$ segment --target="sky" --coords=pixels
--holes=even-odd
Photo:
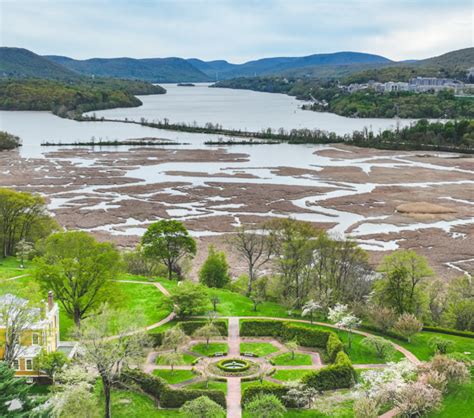
[[[81,0],[0,0],[0,45],[27,48],[39,54],[65,55],[78,59],[97,57],[197,57],[205,60],[222,59],[237,63],[264,57],[279,56],[299,56],[340,51],[355,51],[379,54],[394,60],[421,59],[474,45],[474,0],[325,0]]]

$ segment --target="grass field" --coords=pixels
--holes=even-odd
[[[197,357],[186,353],[183,353],[182,355],[183,361],[180,363],[183,365],[191,365]],[[166,363],[161,355],[156,358],[156,364],[159,365],[166,365]]]
[[[255,342],[250,342],[246,343],[240,343],[240,353],[248,353],[250,352],[259,357],[265,356],[277,352],[279,349],[270,343],[262,342],[263,343]]]
[[[310,354],[294,353],[294,359],[289,351],[288,353],[284,353],[274,357],[272,357],[272,362],[276,365],[288,365],[295,366],[312,365],[312,360]]]
[[[171,384],[174,384],[186,381],[194,378],[197,375],[191,370],[173,370],[175,371],[167,370],[153,370],[153,374],[162,378]]]
[[[198,343],[190,348],[190,351],[192,351],[205,356],[212,356],[217,353],[227,353],[228,347],[226,343],[210,343],[207,347],[205,343]]]
[[[21,269],[19,261],[14,257],[9,257],[5,258],[0,258],[0,280],[6,279],[22,275],[31,273],[32,266],[31,261],[26,261],[24,264],[25,268]]]
[[[219,390],[224,392],[227,393],[227,382],[213,381],[209,381],[208,385],[208,389],[213,390]],[[193,383],[185,386],[184,388],[187,389],[206,389],[206,382],[196,382],[198,383]]]
[[[307,370],[296,369],[292,370],[277,370],[272,376],[273,378],[284,381],[297,380],[301,379],[304,375],[310,372],[311,372],[311,370]]]

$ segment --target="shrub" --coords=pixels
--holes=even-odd
[[[445,375],[448,384],[457,384],[464,383],[469,380],[470,376],[469,370],[467,366],[462,362],[449,357],[444,355],[435,355],[431,361],[428,365],[431,370],[434,370],[444,375]]]
[[[176,289],[171,297],[173,303],[177,314],[182,317],[198,314],[205,312],[208,306],[209,302],[207,298],[207,292],[205,287],[199,284],[188,281],[184,281]]]
[[[208,321],[204,320],[194,320],[190,321],[185,321],[179,322],[179,325],[185,334],[189,335],[193,335],[195,332],[197,330],[208,324]],[[227,321],[223,320],[216,320],[212,322],[218,329],[222,336],[227,336],[228,334]]]
[[[0,131],[0,150],[10,150],[18,147],[21,146],[21,142],[20,138],[5,131]]]
[[[352,364],[349,357],[342,351],[337,354],[335,363],[321,369],[308,373],[301,379],[302,383],[321,391],[338,389],[343,388],[349,388],[353,386],[355,382],[355,372],[352,366]]]
[[[224,408],[204,395],[200,397],[195,399],[187,402],[180,408],[180,413],[184,415],[184,416],[200,418],[224,418],[226,414]]]
[[[135,384],[144,392],[150,395],[159,400],[161,399],[162,393],[166,390],[168,385],[166,381],[160,377],[145,373],[137,369],[128,369],[121,373],[121,382],[126,383],[131,383]]]
[[[148,335],[150,337],[151,343],[153,347],[158,347],[162,345],[164,336],[164,332],[149,332]]]
[[[428,385],[426,385],[419,381],[413,382],[406,385],[401,388],[396,395],[395,404],[402,416],[409,417],[421,416],[432,410],[436,409],[441,403],[442,396],[440,391]]]
[[[281,400],[286,404],[283,397],[286,395],[288,390],[285,386],[273,383],[268,383],[261,385],[256,383],[255,385],[252,385],[245,388],[242,395],[242,399],[241,404],[246,405],[250,402],[256,397],[260,395],[266,394],[270,394],[274,395]]]
[[[188,401],[193,400],[202,396],[206,396],[207,397],[224,408],[226,407],[226,400],[224,391],[215,390],[193,389],[194,390],[186,389],[173,389],[166,387],[161,396],[160,403],[161,407],[166,408],[179,408],[184,405]]]
[[[245,405],[245,409],[247,413],[254,417],[269,418],[280,418],[284,416],[286,409],[279,398],[274,395],[270,394],[262,394],[257,396]]]
[[[454,342],[445,338],[438,337],[434,337],[429,340],[429,344],[432,349],[434,350],[435,354],[437,353],[442,354],[446,354],[450,348],[454,345]]]
[[[387,340],[381,337],[377,336],[368,336],[362,340],[361,344],[366,347],[370,350],[374,352],[379,358],[384,359],[388,359],[393,357],[395,350],[392,344]]]
[[[242,320],[240,324],[240,336],[268,336],[279,337],[282,335],[283,321],[265,320]]]
[[[421,374],[418,380],[425,385],[429,385],[438,390],[445,393],[447,386],[447,379],[445,375],[435,370],[429,370],[425,373]]]
[[[334,362],[338,353],[343,350],[344,347],[342,342],[340,340],[335,333],[331,332],[330,333],[327,342],[326,347],[326,351],[330,361]]]
[[[469,368],[473,365],[474,365],[474,361],[467,355],[463,353],[457,352],[447,353],[447,357],[463,363]]]
[[[354,418],[377,418],[379,415],[379,406],[377,401],[366,396],[362,396],[354,401],[353,408]]]
[[[394,330],[398,333],[407,338],[407,340],[409,343],[412,336],[418,333],[422,330],[423,325],[413,314],[403,313],[398,319],[394,326]]]

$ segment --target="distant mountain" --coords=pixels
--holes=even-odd
[[[317,54],[301,57],[283,57],[265,58],[248,62],[241,64],[231,64],[226,61],[210,61],[208,62],[195,59],[189,59],[188,62],[195,66],[208,75],[215,77],[217,73],[219,79],[226,79],[242,77],[277,74],[297,69],[301,72],[305,71],[310,72],[314,69],[322,66],[326,67],[341,66],[362,65],[366,64],[379,65],[393,63],[393,61],[378,55],[355,52],[336,52],[338,53],[321,54]]]
[[[50,55],[44,57],[51,61],[83,75],[91,75],[103,77],[115,77],[127,79],[137,79],[156,83],[177,82],[187,81],[188,82],[200,82],[209,81],[209,77],[186,60],[181,58],[154,58],[144,59],[122,58],[96,58],[84,60],[77,60],[67,57]]]
[[[467,69],[473,67],[474,67],[474,48],[466,48],[458,50],[452,51],[438,56],[426,59],[416,61],[416,66],[431,67],[431,68],[438,67],[454,67]]]
[[[0,47],[0,77],[12,77],[25,78],[30,77],[50,79],[67,80],[78,79],[78,74],[62,66],[32,52],[26,49],[20,48]]]

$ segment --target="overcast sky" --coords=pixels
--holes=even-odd
[[[127,0],[0,0],[1,45],[27,48],[39,54],[67,55],[76,58],[129,56],[138,58],[175,56],[208,59],[225,59],[236,63],[257,58],[275,56],[296,56],[339,51],[359,51],[379,54],[395,60],[424,58],[441,54],[448,51],[473,46],[473,0],[467,0],[326,0]]]

